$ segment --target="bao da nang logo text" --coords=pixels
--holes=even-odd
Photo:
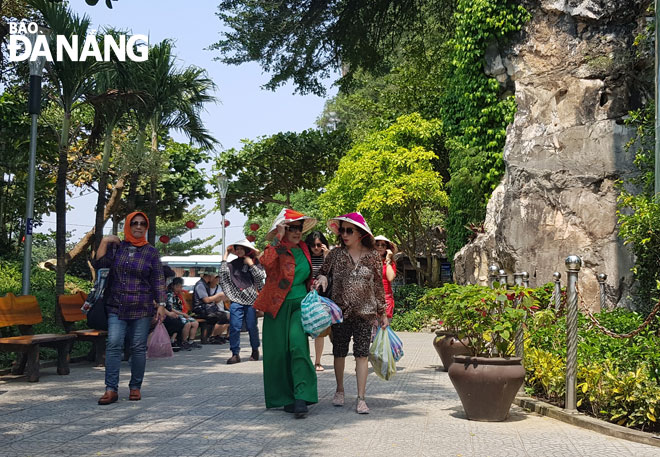
[[[69,38],[62,35],[56,35],[54,41],[54,57],[46,35],[38,34],[38,27],[37,23],[12,22],[8,24],[10,33],[8,46],[9,56],[9,61],[16,62],[28,60],[33,61],[40,57],[44,57],[48,62],[63,61],[65,54],[72,62],[85,61],[89,59],[108,62],[114,59],[121,61],[129,60],[139,62],[148,60],[148,36],[139,34],[129,36],[125,35],[102,35],[101,41],[96,34],[89,34],[83,37],[83,43],[80,47],[81,37],[74,35]],[[26,34],[36,34],[34,44]]]

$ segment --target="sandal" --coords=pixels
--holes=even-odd
[[[332,404],[336,406],[340,407],[344,405],[344,391],[339,392],[338,390],[337,392],[335,392]]]
[[[357,396],[357,401],[356,410],[357,414],[369,414],[370,411],[368,406],[367,405],[365,400],[364,397]]]
[[[315,364],[315,369],[317,372],[321,372],[325,370],[323,366],[319,363],[320,364]]]

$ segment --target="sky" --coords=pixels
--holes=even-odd
[[[156,43],[166,38],[174,39],[175,51],[181,66],[193,65],[206,69],[210,78],[215,82],[218,103],[207,106],[207,111],[202,115],[206,127],[221,144],[215,152],[234,147],[240,148],[240,139],[255,139],[260,136],[271,135],[281,131],[300,131],[315,127],[315,121],[322,112],[325,100],[315,95],[293,95],[293,85],[283,86],[274,92],[260,89],[270,79],[257,64],[250,63],[239,66],[230,66],[213,60],[220,53],[204,49],[219,39],[223,24],[215,14],[219,0],[119,0],[113,3],[113,9],[108,9],[103,0],[95,6],[88,6],[84,0],[70,0],[70,9],[79,14],[86,14],[91,18],[94,28],[100,29],[107,24],[115,28],[129,30],[134,34],[147,34],[151,43]],[[72,241],[78,240],[92,227],[96,193],[85,190],[82,196],[78,193],[68,200],[73,209],[67,213],[67,229],[73,233]],[[246,217],[234,209],[229,209],[226,217],[231,224],[227,229],[227,244],[244,238],[243,227]],[[204,237],[221,232],[221,217],[219,212],[210,214],[203,222],[199,230],[192,230],[192,237]],[[35,230],[42,233],[55,229],[55,213],[44,217],[45,224]],[[334,95],[336,91],[328,80],[328,96]],[[187,142],[184,136],[173,132],[176,141]],[[206,208],[211,208],[214,202],[209,200],[202,202]],[[108,234],[112,225],[108,223],[103,231]]]

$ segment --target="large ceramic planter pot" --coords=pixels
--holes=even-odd
[[[454,333],[438,330],[434,339],[433,344],[438,354],[441,359],[444,371],[448,371],[453,361],[454,355],[469,355],[470,352],[466,346],[459,341]]]
[[[506,419],[515,396],[524,381],[525,373],[521,358],[497,358],[462,356],[455,356],[454,361],[449,370],[448,374],[459,396],[468,419],[480,421],[502,421]]]

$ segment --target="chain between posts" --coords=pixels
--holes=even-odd
[[[642,324],[636,329],[631,332],[624,334],[618,334],[606,328],[600,323],[586,306],[583,298],[579,290],[576,285],[576,290],[579,298],[581,307],[593,324],[597,328],[607,335],[614,338],[632,338],[641,332],[645,327],[649,325],[653,318],[660,310],[660,299],[658,302]]]

